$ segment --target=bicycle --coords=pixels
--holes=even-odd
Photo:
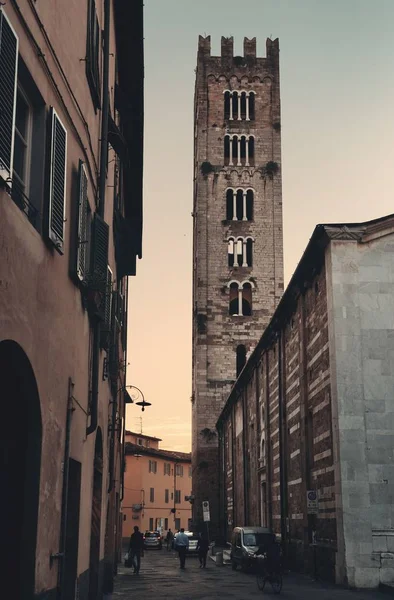
[[[270,583],[274,594],[279,594],[281,591],[283,582],[282,578],[282,574],[280,568],[277,568],[272,570],[268,570],[266,565],[267,561],[266,555],[254,555],[257,561],[256,576],[257,585],[259,590],[263,591],[267,582]]]

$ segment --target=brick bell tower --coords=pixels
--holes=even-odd
[[[210,532],[214,537],[224,530],[219,513],[219,487],[218,440],[215,426],[232,386],[267,325],[283,292],[283,256],[280,113],[279,40],[266,40],[266,58],[256,58],[256,39],[244,39],[244,56],[233,56],[233,38],[221,38],[221,57],[211,57],[210,37],[199,36],[195,91],[194,153],[193,320],[192,463],[195,525],[200,526],[202,519],[202,501],[208,500],[210,504]]]

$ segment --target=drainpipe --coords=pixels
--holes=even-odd
[[[109,100],[108,88],[109,76],[109,44],[110,22],[110,0],[105,0],[104,5],[103,64],[102,111],[101,134],[100,169],[99,182],[99,200],[98,213],[103,219],[105,212],[106,171],[107,170],[108,148],[108,122]],[[92,377],[91,420],[86,432],[88,436],[96,431],[98,422],[98,399],[99,377],[100,337],[100,323],[98,320],[93,327],[93,345],[92,368]]]
[[[69,473],[70,442],[71,424],[71,419],[73,410],[72,401],[74,385],[71,378],[69,378],[68,387],[68,396],[66,420],[65,445],[64,453],[63,474],[62,506],[61,511],[60,551],[58,554],[51,554],[51,562],[56,558],[60,559],[58,571],[57,596],[59,599],[64,598],[64,592],[66,569],[66,541],[67,525],[68,503]]]

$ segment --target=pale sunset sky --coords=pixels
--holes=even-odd
[[[191,451],[192,224],[193,182],[193,99],[198,35],[211,35],[212,55],[220,55],[221,35],[234,37],[234,55],[242,55],[243,37],[256,37],[258,56],[265,56],[265,39],[278,37],[280,43],[285,286],[289,280],[317,223],[356,222],[372,219],[394,212],[394,0],[173,0],[145,0],[145,119],[143,259],[137,263],[137,276],[130,279],[127,383],[138,386],[152,405],[143,414],[134,404],[128,407],[126,428],[139,431],[141,415],[144,433],[162,438],[161,448]]]

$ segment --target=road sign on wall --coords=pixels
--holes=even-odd
[[[204,522],[209,522],[210,520],[210,514],[209,503],[208,501],[204,501],[202,502],[203,514],[203,518]]]
[[[308,490],[307,493],[307,514],[318,514],[318,504],[317,491],[315,490]]]

